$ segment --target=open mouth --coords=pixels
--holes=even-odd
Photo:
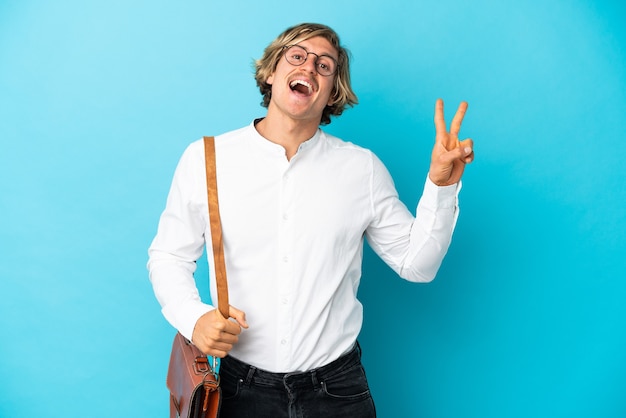
[[[308,82],[303,80],[297,79],[296,80],[292,80],[290,83],[290,87],[292,91],[302,94],[307,96],[312,94],[313,93],[313,89],[312,85]]]

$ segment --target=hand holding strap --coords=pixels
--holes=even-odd
[[[214,137],[208,137],[204,136],[205,155],[208,208],[211,232],[218,298],[218,309],[224,318],[229,319],[229,308],[228,289],[225,264],[221,225],[219,210],[217,186],[216,173],[216,162]]]

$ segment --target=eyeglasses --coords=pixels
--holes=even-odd
[[[309,54],[315,55],[315,67],[318,74],[322,76],[331,76],[336,72],[339,65],[333,57],[326,55],[320,55],[307,51],[303,47],[296,45],[289,45],[282,48],[286,49],[285,56],[286,61],[292,65],[297,66],[303,65],[307,60]]]

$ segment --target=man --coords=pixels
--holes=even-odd
[[[153,287],[167,320],[203,352],[221,358],[220,375],[223,394],[221,417],[374,417],[375,410],[361,362],[357,339],[362,323],[362,307],[356,297],[360,279],[364,236],[376,253],[400,276],[414,282],[432,281],[448,248],[458,214],[457,197],[465,165],[473,160],[472,140],[459,141],[458,134],[468,104],[461,104],[447,132],[441,99],[437,101],[435,111],[436,139],[432,153],[429,173],[415,217],[402,205],[386,167],[369,151],[325,133],[319,127],[358,101],[350,86],[348,54],[331,28],[316,24],[301,24],[286,30],[268,46],[256,66],[256,78],[268,113],[248,126],[216,137],[217,177],[230,301],[230,318],[225,318],[212,306],[201,302],[193,277],[196,262],[211,239],[207,213],[204,152],[201,140],[191,144],[180,159],[156,236],[150,248],[148,266]],[[213,259],[209,256],[210,274],[214,277]],[[211,281],[211,295],[216,298],[215,282]]]

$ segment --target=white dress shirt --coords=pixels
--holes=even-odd
[[[242,361],[271,372],[291,372],[309,370],[337,359],[354,345],[362,324],[362,305],[356,298],[360,280],[364,236],[376,253],[400,276],[410,281],[427,282],[434,278],[448,248],[458,214],[458,193],[461,184],[439,188],[427,179],[415,218],[399,199],[390,175],[382,163],[372,152],[318,130],[312,138],[302,144],[291,160],[287,160],[284,148],[263,138],[252,125],[216,137],[217,177],[230,303],[245,312],[249,328],[244,330],[230,354]],[[196,320],[214,307],[201,301],[193,276],[197,261],[207,244],[212,299],[217,298],[207,208],[204,149],[200,140],[191,144],[180,159],[156,235],[150,247],[148,266],[151,282],[165,318],[187,338],[191,339]]]

